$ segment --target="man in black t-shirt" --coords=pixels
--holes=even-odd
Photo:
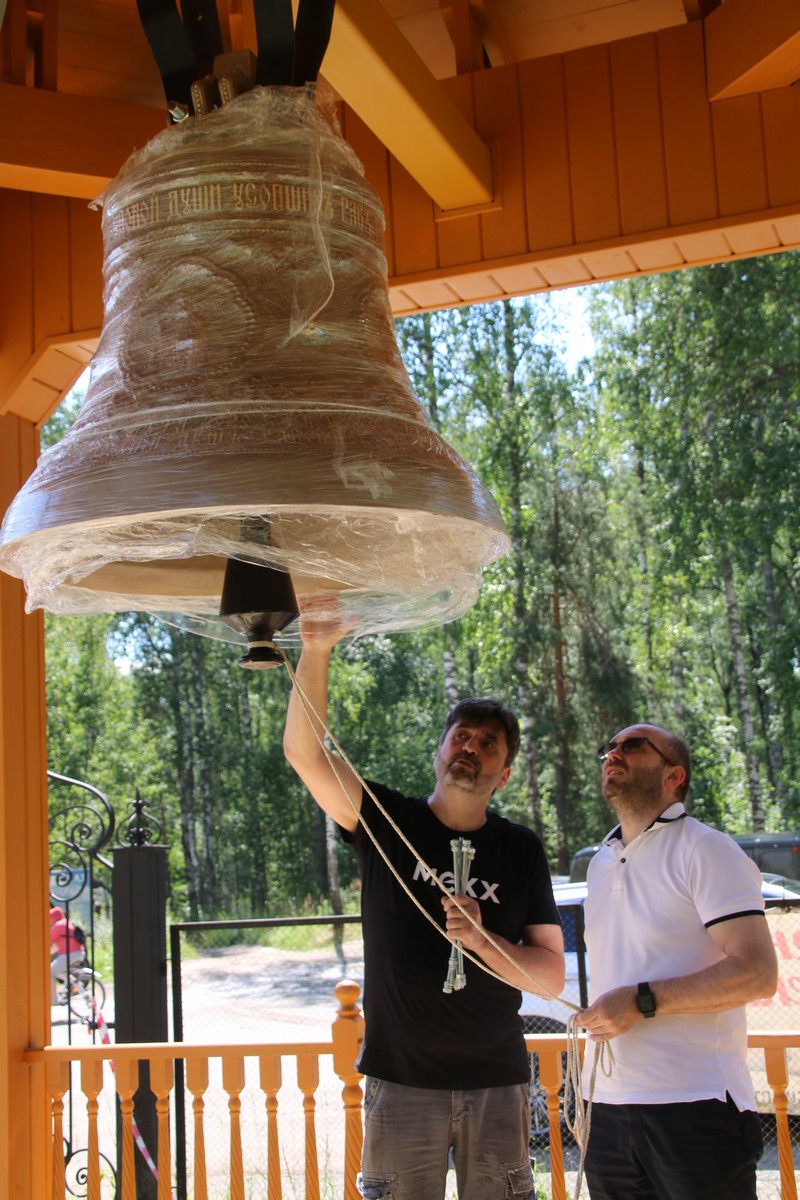
[[[365,1075],[365,1135],[359,1189],[368,1200],[442,1200],[450,1157],[455,1165],[459,1200],[502,1200],[534,1196],[529,1154],[529,1069],[519,1013],[521,987],[559,994],[564,982],[563,939],[542,844],[533,832],[486,810],[493,792],[506,786],[520,742],[517,718],[496,699],[465,699],[449,713],[434,762],[435,786],[429,798],[410,798],[376,783],[365,791],[349,767],[337,759],[335,771],[322,749],[297,694],[292,691],[283,746],[287,757],[321,808],[333,818],[357,854],[361,878],[365,960],[365,1038],[357,1066]],[[332,648],[346,631],[328,621],[316,621],[301,615],[302,654],[297,669],[298,683],[323,718],[327,710],[327,679]],[[447,943],[406,892],[406,888],[452,941],[458,940],[505,983],[466,960],[466,987],[448,994],[443,991],[448,962]],[[437,886],[434,874],[447,884],[453,877],[452,839],[466,837],[475,851],[466,892],[457,898],[471,920]]]

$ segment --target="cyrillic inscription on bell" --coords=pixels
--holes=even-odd
[[[320,110],[310,89],[261,87],[209,114],[167,129],[131,159],[103,195],[104,322],[86,403],[68,436],[45,456],[8,511],[0,536],[0,567],[26,579],[29,606],[65,613],[138,609],[216,619],[227,559],[231,557],[290,571],[297,596],[336,594],[355,630],[410,628],[458,616],[474,601],[485,566],[505,552],[508,542],[496,504],[463,460],[431,427],[412,391],[397,347],[388,295],[381,207],[355,156]]]

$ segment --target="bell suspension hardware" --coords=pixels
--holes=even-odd
[[[459,838],[450,840],[453,859],[454,894],[461,895],[465,894],[469,883],[470,867],[475,855],[475,851],[469,839]],[[466,979],[463,949],[460,939],[452,944],[446,979],[442,990],[446,994],[463,989],[466,985]]]

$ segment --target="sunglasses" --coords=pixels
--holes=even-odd
[[[612,752],[621,751],[626,757],[641,751],[648,745],[661,756],[668,765],[675,765],[647,736],[633,736],[620,741],[612,740],[600,746],[597,752],[597,758],[600,762],[604,762]]]

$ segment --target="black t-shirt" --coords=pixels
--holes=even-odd
[[[391,873],[361,823],[352,834],[342,830],[344,840],[354,845],[360,866],[365,960],[364,1006],[366,1033],[358,1065],[362,1073],[409,1086],[454,1089],[504,1086],[529,1080],[529,1067],[519,1014],[521,991],[495,979],[465,959],[466,988],[444,994],[451,945],[425,919]],[[381,785],[369,783],[373,793],[428,867],[452,886],[452,838],[466,836],[476,852],[470,870],[469,894],[479,901],[484,928],[516,944],[528,924],[560,924],[544,852],[538,835],[489,811],[484,826],[462,835],[440,823],[424,799],[408,798]],[[362,815],[402,879],[440,927],[445,925],[441,891],[364,791]]]

